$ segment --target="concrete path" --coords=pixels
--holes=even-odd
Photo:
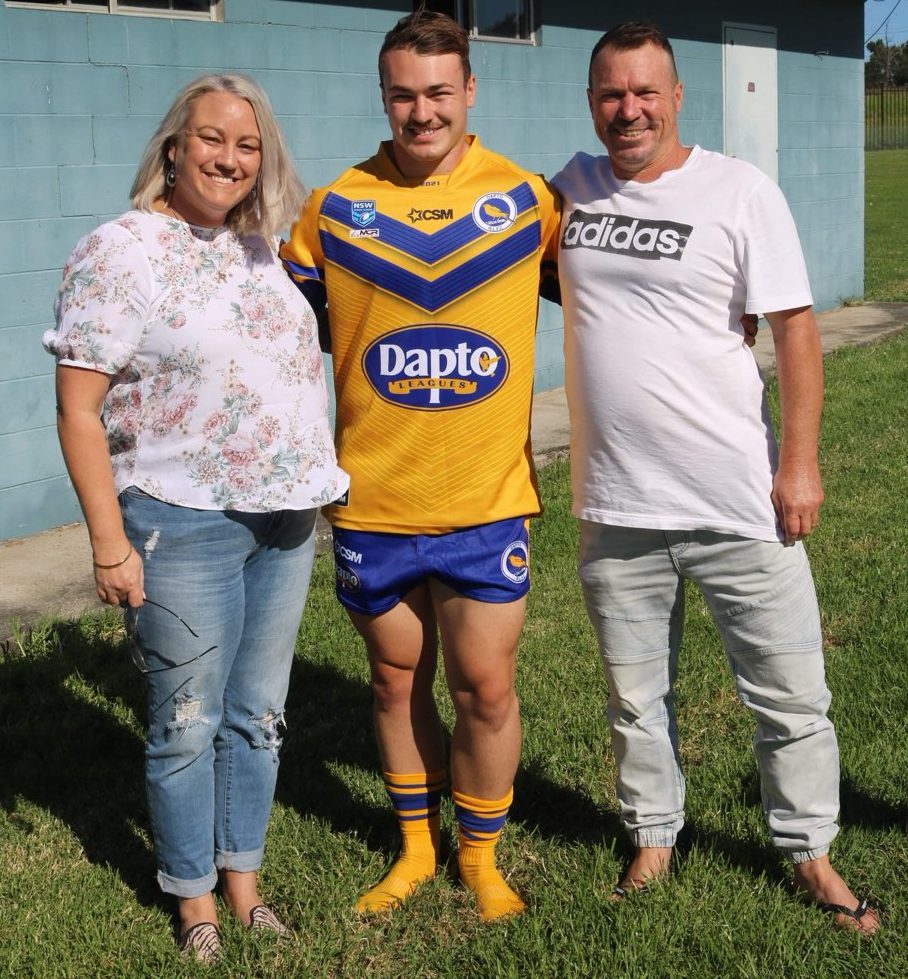
[[[0,543],[0,642],[7,641],[17,624],[29,628],[44,619],[67,619],[77,617],[87,609],[101,607],[94,590],[90,550],[84,524],[73,524],[30,537]],[[824,353],[848,344],[866,344],[908,326],[908,303],[852,305],[818,315]],[[564,389],[540,393],[534,398],[532,420],[534,455],[539,466],[565,454],[569,441],[569,428]],[[762,330],[753,352],[765,373],[774,369],[773,345],[768,334]],[[331,535],[322,520],[319,529],[319,546],[323,551]]]

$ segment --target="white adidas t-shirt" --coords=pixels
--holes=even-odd
[[[553,181],[564,198],[559,265],[565,320],[566,383],[572,430],[571,455],[574,513],[585,520],[641,528],[718,531],[764,540],[782,539],[769,495],[778,452],[767,409],[762,376],[744,339],[739,317],[745,312],[763,313],[813,304],[794,221],[779,188],[754,166],[695,146],[684,165],[647,184],[615,178],[607,158],[578,154]]]

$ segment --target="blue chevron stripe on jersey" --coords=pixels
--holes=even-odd
[[[432,282],[387,260],[373,255],[324,231],[320,232],[322,247],[327,260],[381,289],[433,313],[539,250],[541,236],[540,223],[535,221],[530,225],[494,244],[488,249]]]
[[[434,264],[487,233],[476,225],[471,214],[465,215],[439,231],[429,234],[379,212],[371,227],[379,229],[381,245],[388,245],[429,265]],[[351,201],[331,191],[324,198],[321,209],[322,214],[333,221],[350,228],[358,228],[351,216]],[[527,183],[523,182],[506,193],[516,204],[518,216],[538,204],[537,199]]]

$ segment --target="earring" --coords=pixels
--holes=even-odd
[[[250,192],[249,195],[250,200],[254,202],[256,201],[258,194],[258,182],[257,180]]]
[[[176,181],[175,165],[171,163],[165,175],[165,182],[168,187],[172,189],[175,185]]]

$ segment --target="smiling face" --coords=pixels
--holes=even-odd
[[[474,104],[475,78],[471,75],[466,81],[460,56],[454,53],[422,55],[406,48],[387,51],[382,59],[382,83],[383,105],[391,127],[394,161],[405,177],[420,178],[451,171],[469,147],[466,141],[467,110]]]
[[[654,180],[667,170],[681,166],[689,151],[678,142],[677,115],[682,103],[682,85],[676,78],[668,52],[647,41],[640,47],[628,50],[602,49],[591,66],[588,100],[597,136],[606,147],[616,176],[645,182]]]
[[[176,180],[167,205],[189,223],[206,227],[217,227],[225,223],[227,215],[254,187],[261,163],[261,138],[253,108],[246,100],[225,92],[207,92],[191,102],[186,126],[168,152],[168,157],[174,165]]]

